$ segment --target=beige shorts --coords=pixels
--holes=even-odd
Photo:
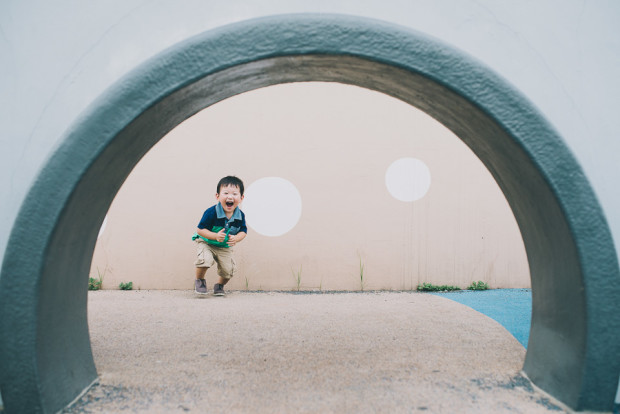
[[[197,251],[197,258],[195,262],[195,267],[211,268],[216,262],[218,267],[218,275],[225,279],[231,279],[234,275],[236,268],[236,264],[233,257],[233,248],[224,248],[211,245],[200,239],[195,240]]]

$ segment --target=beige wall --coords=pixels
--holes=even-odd
[[[421,111],[390,97],[368,90],[339,84],[309,83],[281,85],[246,93],[210,107],[180,125],[157,144],[134,169],[111,206],[94,254],[91,275],[103,274],[103,288],[115,289],[120,282],[132,281],[137,289],[192,289],[194,274],[194,248],[191,237],[204,210],[215,203],[215,186],[222,176],[232,174],[243,178],[248,192],[245,202],[249,209],[252,184],[265,177],[280,177],[294,184],[302,199],[300,220],[288,233],[275,237],[261,235],[252,227],[253,215],[258,226],[271,202],[278,210],[286,206],[286,193],[258,201],[263,194],[255,194],[253,212],[246,211],[250,235],[236,249],[239,272],[227,287],[238,289],[296,289],[293,273],[301,270],[301,289],[360,289],[360,260],[364,266],[364,289],[411,289],[424,282],[465,286],[480,279],[494,288],[530,287],[527,261],[518,228],[506,201],[493,179],[472,152],[453,134]],[[431,177],[429,191],[419,200],[408,202],[396,200],[386,188],[386,170],[395,161],[408,156],[427,164]],[[207,273],[208,284],[215,283],[214,269]]]

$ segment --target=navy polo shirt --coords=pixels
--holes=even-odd
[[[206,229],[212,232],[217,233],[224,229],[226,230],[226,238],[224,242],[219,242],[207,239],[195,233],[191,240],[194,240],[200,238],[209,244],[220,247],[229,247],[227,243],[229,235],[235,235],[241,232],[247,233],[247,228],[245,220],[245,214],[237,207],[230,219],[227,218],[224,210],[220,203],[218,203],[205,211],[197,227],[200,229]]]

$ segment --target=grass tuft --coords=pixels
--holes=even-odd
[[[430,283],[422,283],[417,286],[417,291],[433,292],[456,291],[461,290],[461,288],[456,286],[446,285],[434,285]]]
[[[488,290],[489,288],[488,284],[482,281],[477,281],[479,282],[472,282],[467,289],[470,290]]]
[[[104,268],[103,274],[99,269],[99,267],[97,267],[97,278],[89,277],[89,281],[88,290],[92,290],[94,291],[102,289],[103,277],[107,269],[107,266],[105,270]]]
[[[93,291],[100,290],[102,286],[102,281],[99,277],[99,279],[92,278],[94,277],[89,277],[88,291],[89,290]]]
[[[300,265],[300,267],[299,271],[294,271],[296,270],[291,269],[292,271],[293,277],[295,281],[296,287],[295,285],[295,290],[300,291],[301,282],[302,270],[302,265]]]
[[[133,288],[133,282],[129,281],[131,282],[122,282],[119,284],[119,288],[122,290],[132,290]]]
[[[362,261],[361,257],[360,255],[359,264],[359,268],[360,286],[360,290],[363,292],[365,288],[364,271],[364,264]]]

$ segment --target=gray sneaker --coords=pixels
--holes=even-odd
[[[207,290],[206,283],[205,279],[196,279],[195,282],[195,292],[199,294],[207,294]]]
[[[213,295],[216,296],[225,296],[224,289],[224,285],[222,284],[215,284],[214,286],[214,290]]]

